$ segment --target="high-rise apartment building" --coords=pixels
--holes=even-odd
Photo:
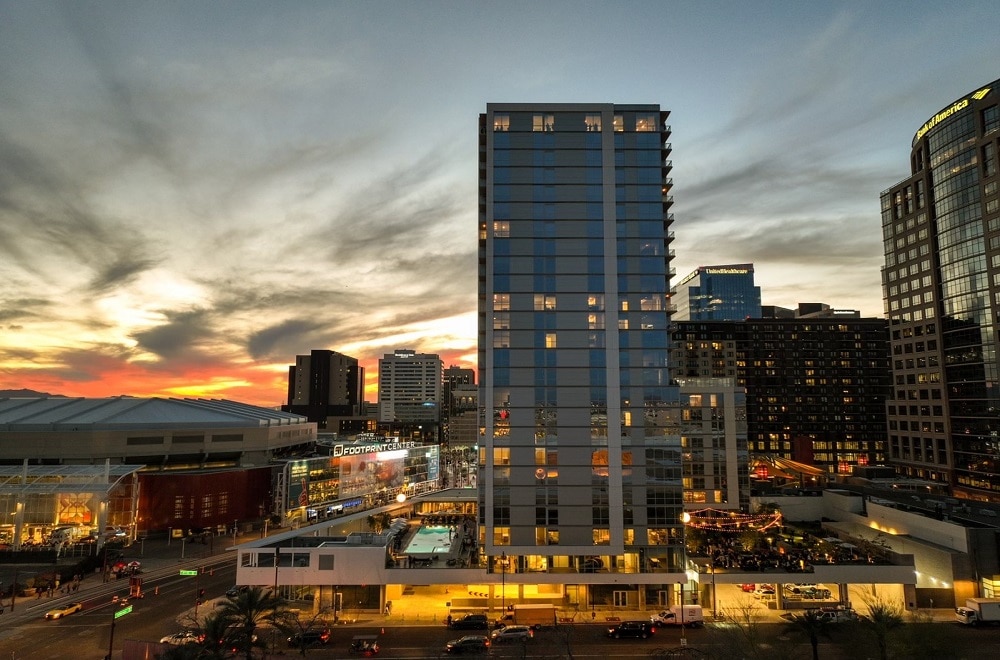
[[[474,369],[451,366],[444,371],[444,404],[442,408],[442,442],[450,448],[473,447],[479,443],[478,389]]]
[[[436,425],[440,422],[443,390],[443,362],[437,354],[419,354],[412,350],[402,349],[383,356],[379,361],[379,386],[378,390],[379,422],[411,424],[430,423]]]
[[[363,419],[364,383],[364,370],[357,359],[331,350],[317,349],[311,351],[309,355],[297,355],[295,365],[289,366],[287,404],[282,406],[282,410],[306,416],[310,422],[316,422],[319,429],[341,432],[360,432],[368,429]]]
[[[998,192],[997,155],[1000,130],[1000,79],[953,101],[928,119],[916,132],[910,148],[911,175],[880,194],[884,248],[883,291],[891,335],[893,390],[887,409],[890,458],[906,476],[948,482],[956,493],[975,498],[1000,500],[1000,381],[998,370],[1000,318],[1000,196]]]
[[[629,579],[653,585],[668,579],[664,574],[640,575],[654,566],[667,571],[682,570],[681,396],[667,373],[671,223],[670,128],[659,105],[567,104],[490,104],[480,118],[479,337],[480,402],[485,430],[480,463],[480,521],[486,555],[514,559],[519,570],[575,570],[602,567],[629,574]]]
[[[735,264],[731,265],[701,266],[679,281],[671,298],[676,309],[671,318],[675,321],[733,321],[759,317],[761,313],[761,289],[754,284],[754,264]]]
[[[745,389],[748,445],[751,453],[772,455],[819,467],[832,474],[851,474],[856,466],[883,465],[886,459],[886,400],[889,394],[888,339],[887,321],[875,318],[860,319],[853,310],[839,310],[840,316],[752,319],[741,321],[706,322],[686,321],[675,323],[673,331],[675,345],[671,355],[672,374],[678,379],[714,377],[734,379],[737,386]],[[827,305],[799,306],[808,314],[830,309]]]

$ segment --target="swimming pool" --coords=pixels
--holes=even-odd
[[[403,552],[409,555],[422,555],[445,554],[451,552],[453,541],[457,544],[461,543],[460,535],[462,530],[455,530],[447,526],[421,526],[411,538]]]

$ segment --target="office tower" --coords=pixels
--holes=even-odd
[[[671,206],[668,113],[655,105],[570,104],[489,104],[480,119],[479,334],[480,404],[485,432],[480,457],[480,519],[484,553],[496,559],[514,557],[519,571],[591,571],[612,566],[636,581],[653,565],[676,572],[682,568],[680,433],[682,405],[678,388],[670,386],[667,370]]]
[[[949,483],[957,494],[978,499],[1000,499],[1000,419],[1000,384],[997,360],[1000,311],[1000,211],[998,199],[997,150],[1000,125],[999,80],[954,101],[929,118],[914,134],[910,156],[911,175],[880,194],[885,259],[883,291],[891,335],[893,389],[887,412],[889,427],[889,457],[906,476]]]
[[[885,463],[886,428],[885,405],[889,394],[888,331],[885,319],[857,318],[853,310],[839,310],[839,316],[810,316],[831,311],[827,305],[800,305],[806,316],[723,322],[678,322],[673,326],[674,348],[671,354],[672,375],[678,379],[705,377],[731,378],[746,391],[747,434],[750,453],[768,454],[820,467],[831,474],[850,474],[856,466],[876,465]]]
[[[432,424],[436,426],[440,421],[443,385],[443,362],[437,354],[418,354],[411,350],[403,349],[383,356],[379,361],[379,386],[378,393],[380,422],[410,424]]]
[[[673,292],[672,301],[677,310],[672,314],[672,321],[728,321],[759,317],[761,313],[761,288],[754,285],[754,273],[753,264],[736,264],[732,265],[701,266],[680,281]]]
[[[342,432],[359,432],[366,429],[361,421],[364,393],[364,370],[357,359],[331,350],[317,349],[311,351],[309,355],[296,355],[296,365],[289,366],[287,404],[282,406],[282,410],[306,416],[310,422],[316,422],[319,429]],[[340,422],[354,419],[343,429]]]

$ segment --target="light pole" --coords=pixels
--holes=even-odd
[[[506,611],[505,602],[505,572],[507,557],[504,551],[501,555],[501,567],[502,587],[501,589],[502,603],[501,620],[505,615]]]
[[[717,620],[716,595],[716,586],[714,564],[714,559],[710,558],[710,564],[712,579],[712,602],[713,620]]]

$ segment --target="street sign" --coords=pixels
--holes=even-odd
[[[182,569],[178,572],[180,576],[195,576],[199,575],[197,570],[192,570]]]
[[[117,619],[130,613],[134,610],[132,605],[129,605],[115,612],[114,619]]]

